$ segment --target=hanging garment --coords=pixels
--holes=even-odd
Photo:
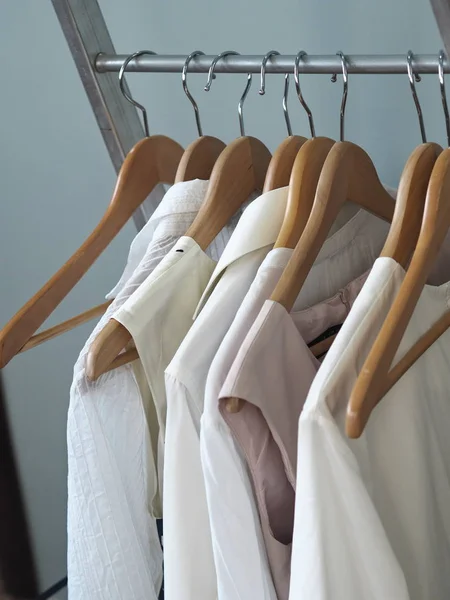
[[[192,222],[204,199],[208,182],[195,181],[177,184],[171,188],[163,200],[170,229],[169,236],[165,217],[161,218],[154,230],[145,253],[137,268],[95,328],[82,350],[74,368],[74,379],[71,387],[67,429],[68,458],[68,587],[70,600],[121,600],[125,598],[148,600],[157,598],[162,579],[162,553],[154,519],[161,516],[161,511],[155,465],[158,430],[153,400],[139,362],[121,367],[105,374],[96,382],[89,381],[85,373],[85,359],[91,344],[99,332],[118,309],[145,280]],[[178,219],[171,218],[178,213]]]
[[[164,474],[164,540],[166,587],[166,599],[187,600],[208,600],[217,596],[217,585],[203,475],[200,458],[200,421],[204,405],[204,393],[207,375],[211,362],[255,276],[259,267],[275,241],[284,218],[288,193],[287,187],[266,193],[251,202],[242,215],[216,267],[205,292],[211,295],[181,344],[165,372],[167,406],[166,440]]]
[[[290,549],[273,538],[268,531],[264,532],[269,542],[266,551],[250,476],[245,461],[219,411],[220,392],[235,358],[264,302],[271,294],[292,254],[292,250],[280,248],[271,251],[263,263],[213,361],[208,375],[205,396],[205,409],[201,423],[201,453],[212,532],[213,546],[218,582],[218,598],[226,600],[246,600],[251,597],[263,600],[277,598],[272,580],[271,569],[280,598],[284,598],[288,576]],[[326,241],[294,308],[299,310],[323,300],[333,294],[350,280],[370,268],[383,245],[389,226],[364,211],[360,211]],[[271,564],[269,569],[268,556]]]
[[[267,300],[246,337],[230,370],[221,392],[223,398],[236,397],[244,401],[240,412],[231,413],[226,410],[224,401],[220,406],[221,413],[246,460],[258,506],[259,515],[268,548],[273,547],[272,538],[285,547],[284,558],[279,551],[274,558],[269,551],[269,560],[278,598],[289,598],[289,569],[291,544],[293,536],[298,420],[312,382],[321,364],[306,345],[322,334],[343,323],[367,276],[365,273],[327,301],[306,309],[289,313],[278,303]]]
[[[126,328],[133,337],[154,402],[159,426],[158,453],[158,471],[162,473],[167,405],[164,381],[164,371],[192,324],[192,318],[196,306],[216,264],[191,237],[183,236],[175,244],[138,289],[133,294],[114,314],[114,318]],[[241,215],[239,211],[221,232],[222,240],[229,239]],[[204,195],[206,194],[207,182],[201,182]]]
[[[450,331],[439,338],[390,391],[374,411],[360,439],[350,441],[345,434],[345,417],[348,399],[359,372],[404,278],[405,272],[392,258],[379,258],[326,358],[312,386],[299,422],[295,520],[290,599],[295,600],[358,600],[362,598],[408,600],[443,600],[450,598],[450,475],[447,464],[450,453],[449,367],[450,363]],[[393,363],[404,354],[450,306],[450,283],[437,287],[426,285]]]
[[[156,251],[158,244],[165,246],[171,242],[172,246],[187,230],[199,210],[199,199],[204,199],[209,182],[197,179],[192,181],[178,183],[171,188],[170,192],[165,195],[142,229],[137,234],[131,244],[126,266],[120,279],[114,288],[106,296],[107,300],[115,298],[129,280],[142,259],[146,253],[150,242]],[[216,238],[207,250],[207,254],[215,261],[219,259],[229,239],[229,235],[225,229]],[[168,253],[162,249],[161,257]]]

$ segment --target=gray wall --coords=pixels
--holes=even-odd
[[[73,252],[98,221],[108,202],[115,176],[49,0],[1,0],[0,5],[0,52],[3,72],[0,99],[0,178],[2,194],[0,225],[0,276],[1,285],[0,325],[4,324]],[[197,48],[211,54],[232,48],[243,53],[262,54],[273,48],[289,54],[304,48],[309,53],[405,53],[410,48],[419,53],[437,52],[441,44],[427,0],[342,0],[338,3],[324,0],[266,2],[233,0],[214,2],[207,0],[103,0],[102,7],[118,52],[129,52],[146,48],[162,53],[188,53]],[[11,422],[42,587],[46,587],[65,574],[65,543],[66,463],[65,424],[73,362],[91,327],[87,325],[13,360],[3,373]],[[347,138],[362,145],[371,155],[384,182],[395,186],[406,158],[420,139],[418,126],[406,76],[351,77],[347,113]],[[130,75],[129,80],[133,93],[148,107],[152,132],[164,133],[187,145],[197,134],[191,108],[182,91],[179,75]],[[206,76],[194,75],[188,81],[199,103],[205,132],[228,141],[238,135],[236,105],[245,83],[245,76],[218,76],[209,95],[202,91]],[[134,229],[130,223],[48,322],[53,324],[99,302],[120,273]],[[247,133],[258,136],[273,150],[285,135],[281,105],[282,77],[268,76],[266,97],[258,97],[256,77],[245,110]],[[333,86],[327,76],[302,77],[303,91],[314,113],[318,134],[337,137],[341,82]],[[418,86],[430,140],[445,143],[445,135],[437,77],[428,76]],[[290,100],[292,124],[296,133],[308,135],[307,123],[293,92]]]

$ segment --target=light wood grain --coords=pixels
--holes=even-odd
[[[300,136],[290,136],[283,141],[276,149],[270,161],[264,183],[263,192],[264,193],[287,186],[289,183],[294,162],[299,150],[308,139]]]
[[[109,301],[92,308],[76,316],[57,325],[47,329],[31,337],[27,343],[23,346],[19,352],[20,353],[24,352],[67,332],[86,322],[103,315],[108,307],[112,303]]]
[[[86,373],[89,379],[93,381],[97,380],[100,375],[110,370],[110,366],[123,350],[131,341],[132,337],[128,330],[120,323],[112,318],[99,333],[92,343],[87,355],[86,362]]]
[[[194,239],[203,250],[207,248],[227,223],[253,192],[262,191],[271,156],[269,151],[263,143],[254,137],[241,137],[230,143],[220,155],[212,171],[206,197],[194,221],[185,235]]]
[[[289,184],[289,192],[285,216],[279,234],[275,243],[275,248],[295,248],[305,228],[312,209],[320,174],[326,158],[335,142],[329,138],[319,137],[307,141],[298,152],[292,168]]]
[[[153,136],[140,141],[128,154],[120,171],[111,202],[103,218],[89,237],[64,265],[16,314],[0,333],[0,368],[4,367],[27,342],[86,272],[158,183],[170,183],[174,181],[177,168],[183,152],[182,147],[171,139],[164,136]]]
[[[314,262],[344,202],[348,199],[383,219],[391,222],[394,211],[394,201],[379,181],[374,165],[363,149],[349,142],[340,142],[333,145],[325,161],[321,172],[311,213],[306,226],[280,279],[270,299],[279,302],[290,312],[300,292]]]
[[[110,363],[105,368],[102,374],[109,372],[117,368],[125,365],[135,361],[139,359],[139,355],[135,346],[134,347],[131,341],[128,349],[122,352]],[[98,377],[101,375],[99,373]]]
[[[373,410],[386,392],[429,347],[439,337],[450,327],[450,314],[446,313],[409,351],[400,363],[389,372],[391,365],[440,249],[450,227],[450,150],[444,150],[436,160],[428,186],[423,219],[417,244],[403,282],[380,331],[362,368],[352,392],[347,408],[346,427],[347,435],[354,439],[361,435]]]
[[[176,175],[175,182],[191,181],[196,179],[205,180],[209,180],[213,168],[219,156],[226,146],[222,141],[217,138],[209,136],[203,136],[198,138],[188,146],[184,152],[178,167]]]
[[[204,251],[236,212],[254,191],[262,190],[271,155],[267,148],[257,138],[241,137],[232,142],[222,151],[213,168],[211,175],[206,197],[193,223],[186,233],[186,236],[192,237]],[[99,334],[92,344],[87,357],[86,373],[91,380],[95,380],[102,374],[110,369],[113,362],[131,340],[131,334],[119,323],[112,318]]]
[[[442,151],[442,147],[433,143],[427,143],[419,146],[413,151],[406,164],[401,177],[397,195],[392,223],[384,246],[380,256],[392,258],[406,269],[416,246],[422,222],[427,191],[432,171],[437,158]]]

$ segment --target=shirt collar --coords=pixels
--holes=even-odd
[[[285,214],[288,196],[289,187],[287,186],[266,193],[253,200],[245,210],[223,252],[205,289],[195,312],[194,319],[203,307],[217,282],[227,267],[242,257],[254,251],[274,244],[279,233]]]

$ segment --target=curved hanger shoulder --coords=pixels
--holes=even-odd
[[[254,190],[262,190],[266,173],[270,160],[270,151],[258,139],[251,137],[240,137],[232,142],[222,151],[213,168],[206,197],[198,213],[186,235],[193,238],[204,251]],[[119,323],[112,318],[94,341],[88,354],[87,363],[87,375],[93,381],[117,363],[120,353],[131,340],[131,334]]]
[[[111,218],[111,213],[119,212],[124,220],[122,226],[132,215],[138,207],[142,204],[149,194],[158,183],[173,183],[177,169],[183,153],[183,148],[172,139],[162,135],[157,135],[141,139],[128,153],[119,172],[112,199],[108,208],[98,227]]]
[[[323,244],[341,208],[346,200],[350,200],[383,219],[391,222],[394,211],[394,201],[380,182],[375,168],[370,158],[362,148],[350,142],[338,142],[333,145],[324,163],[320,176],[312,209],[307,224],[281,277],[270,299],[276,301],[290,311]]]
[[[275,244],[275,248],[295,248],[306,225],[312,208],[321,171],[327,156],[335,142],[329,138],[319,137],[307,141],[298,152],[293,165],[289,185],[289,191],[286,212],[281,229]]]
[[[222,141],[217,138],[210,136],[203,136],[198,138],[188,146],[184,152],[176,173],[175,182],[190,181],[196,179],[209,180],[213,168],[219,156],[226,146]]]
[[[394,215],[387,239],[380,256],[392,258],[406,269],[415,248],[421,227],[427,190],[434,165],[442,149],[438,144],[426,143],[417,147],[410,156],[402,173],[396,200]]]
[[[402,360],[400,368],[394,367],[391,372],[389,370],[441,246],[450,228],[450,150],[444,150],[436,160],[429,182],[426,198],[422,224],[416,248],[398,294],[388,314],[359,375],[350,397],[347,409],[346,428],[349,437],[355,438],[361,435],[372,411],[388,390],[415,361],[450,325],[450,312],[444,315],[409,351],[406,360]],[[390,377],[390,373],[396,373],[394,377]]]
[[[127,156],[119,173],[112,199],[106,212],[97,226],[88,238],[63,266],[16,314],[0,333],[0,368],[4,367],[21,349],[86,272],[158,183],[172,183],[183,151],[181,146],[169,138],[159,135],[143,139],[134,146]]]
[[[252,192],[263,189],[265,177],[271,156],[269,151],[263,143],[254,137],[240,137],[230,143],[220,155],[213,168],[206,197],[194,221],[185,235],[193,238],[204,251],[230,219],[248,198]]]
[[[92,343],[87,355],[86,362],[86,373],[89,379],[93,381],[97,380],[102,374],[109,370],[109,367],[127,345],[131,341],[132,337],[128,330],[120,323],[112,318],[99,333]]]
[[[265,179],[263,193],[289,185],[292,168],[298,152],[303,145],[308,139],[300,136],[289,136],[277,147],[271,159]]]

